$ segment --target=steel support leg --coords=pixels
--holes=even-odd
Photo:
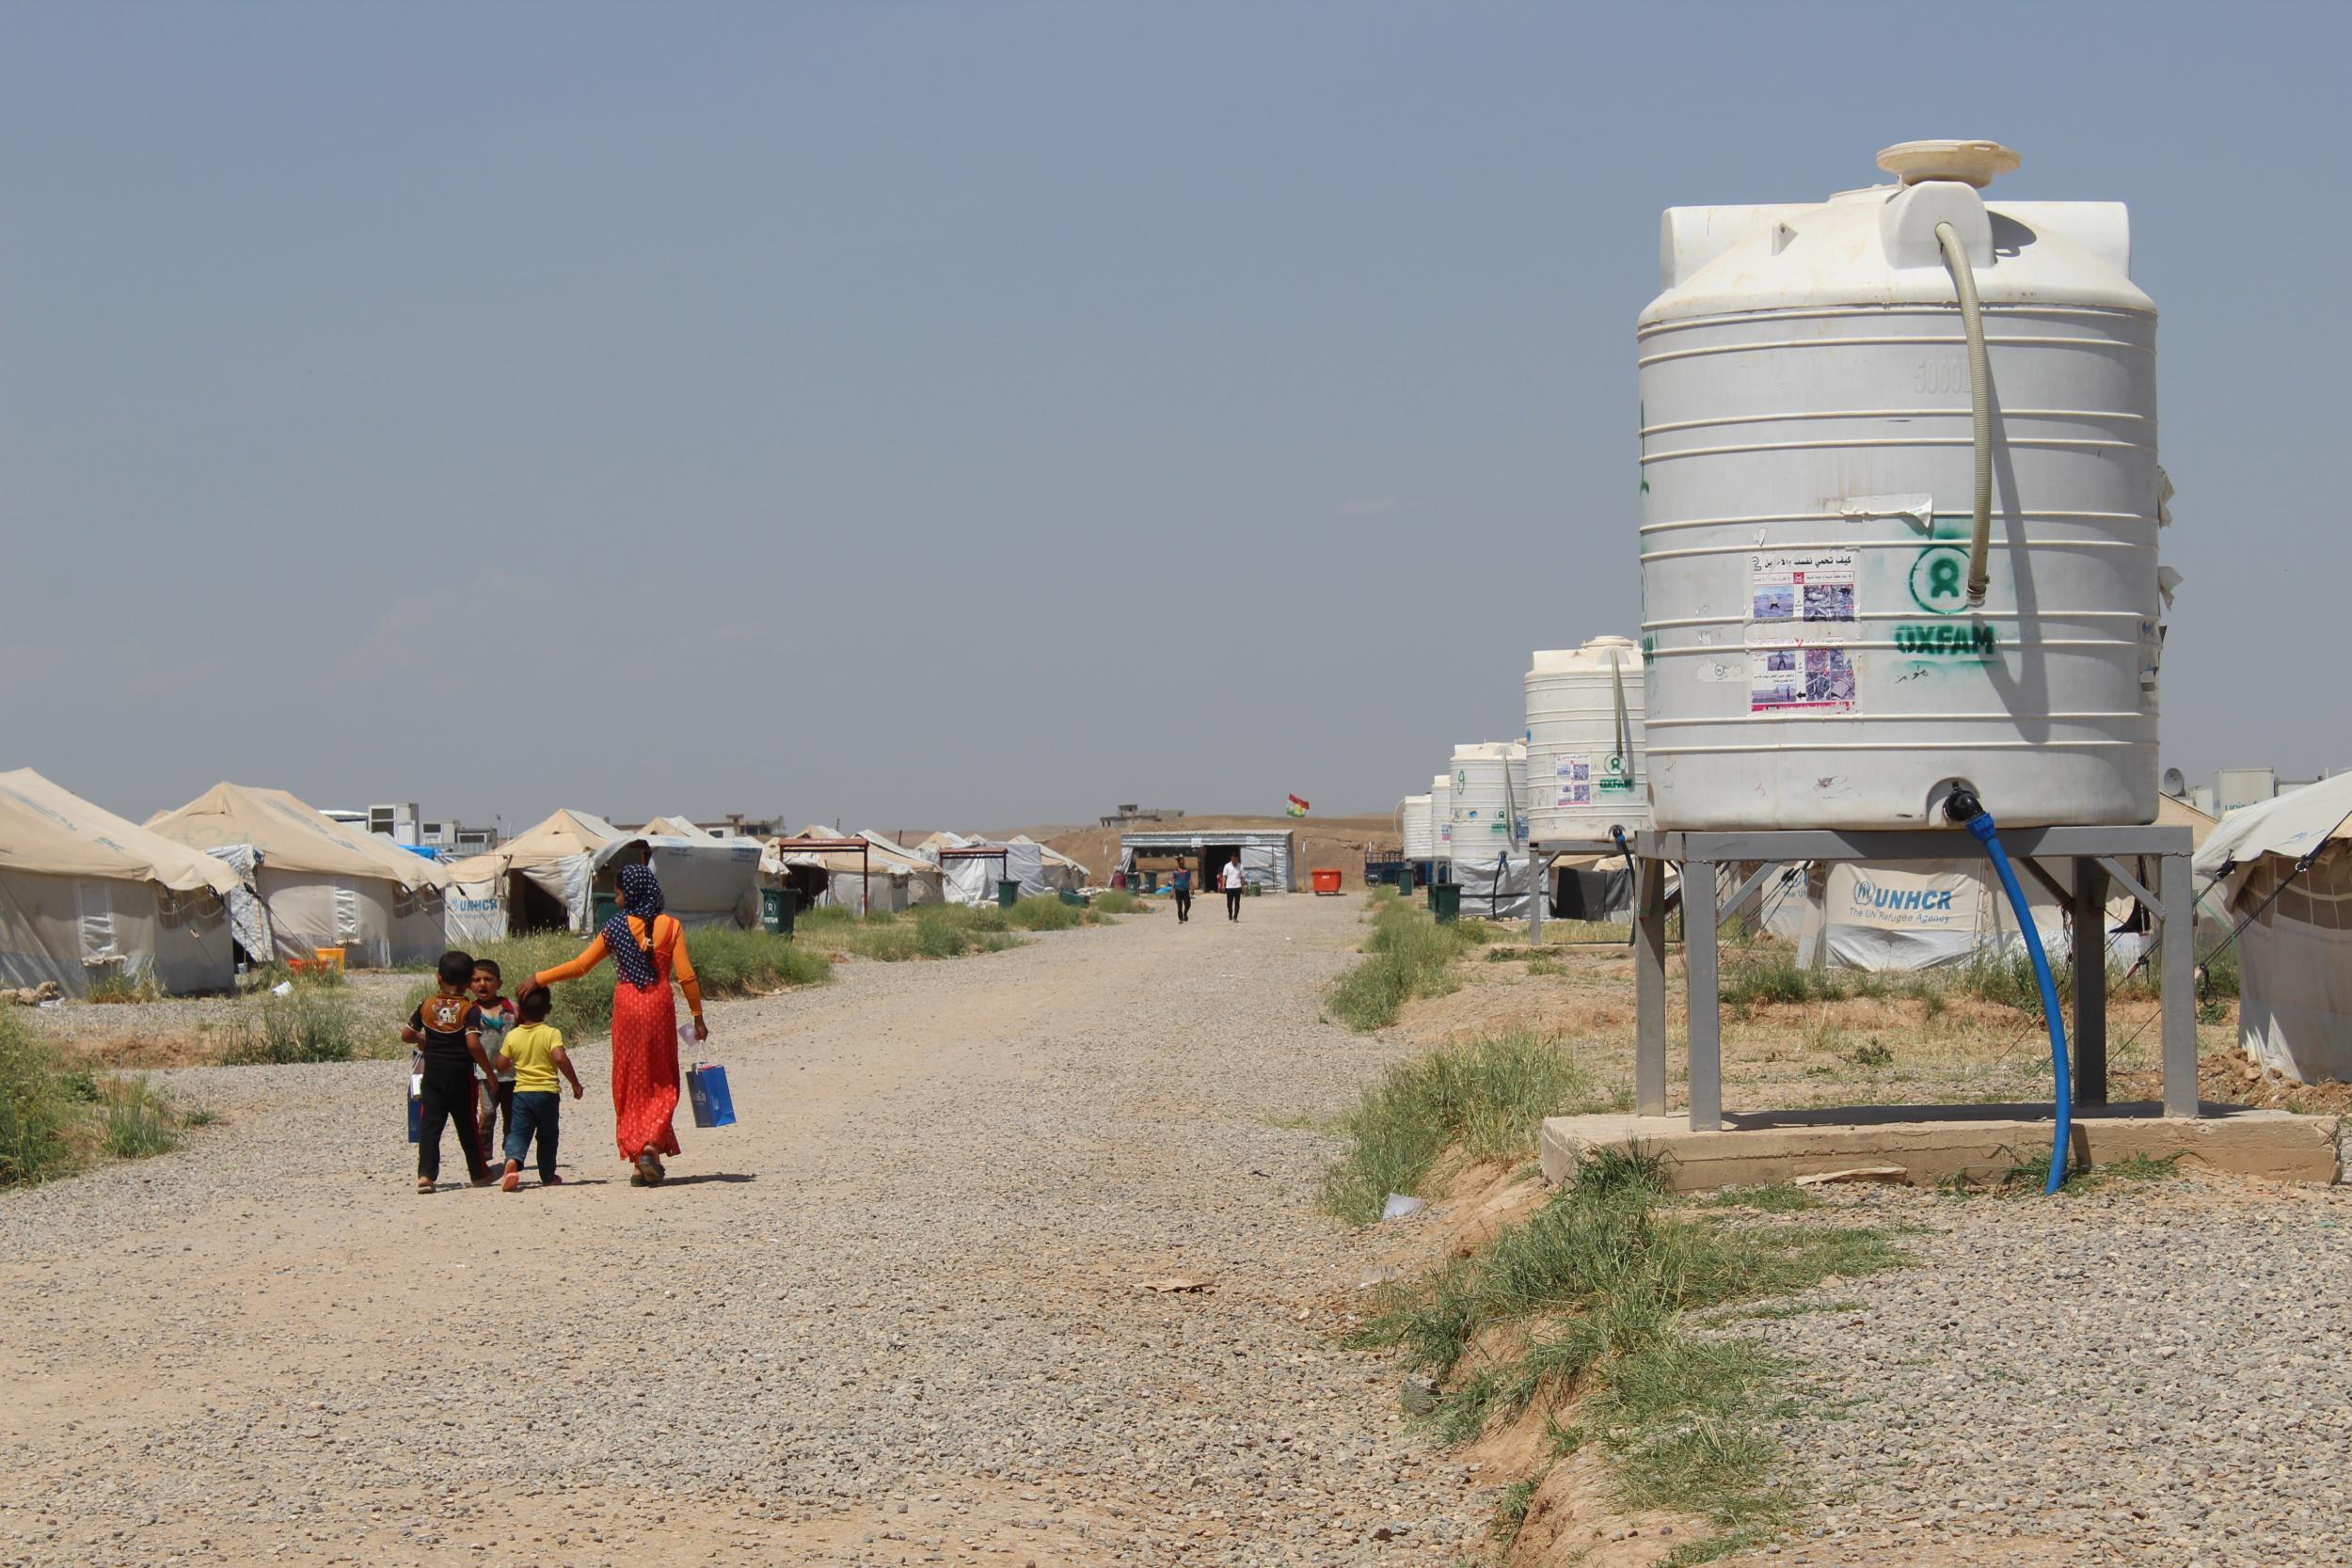
[[[2076,856],[2072,863],[2071,930],[2075,990],[2074,1012],[2075,1063],[2074,1075],[2074,1101],[2079,1108],[2107,1104],[2106,913],[2107,872],[2094,856]]]
[[[2198,1050],[2194,970],[2195,964],[2193,934],[2194,896],[2189,857],[2184,853],[2161,856],[2159,892],[2163,903],[2160,957],[2161,1012],[2164,1109],[2168,1117],[2194,1117],[2199,1115]]]
[[[1722,1116],[1718,952],[1718,867],[1714,862],[1685,862],[1682,879],[1688,991],[1688,1038],[1690,1126],[1694,1132],[1719,1130]]]
[[[1667,1056],[1665,861],[1636,861],[1635,957],[1637,1016],[1635,1079],[1635,1112],[1644,1116],[1664,1116],[1667,1109]]]

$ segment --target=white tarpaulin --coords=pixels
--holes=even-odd
[[[854,835],[867,846],[863,854],[856,849],[784,851],[781,839],[764,845],[761,864],[762,885],[814,884],[813,905],[859,911],[903,912],[916,905],[944,899],[942,868],[933,861],[868,829]],[[814,824],[797,836],[831,840],[841,836],[829,827]],[[861,892],[860,876],[869,879]],[[789,874],[796,870],[803,874],[798,880]]]
[[[943,847],[967,851],[986,851],[980,855],[961,854],[941,860],[942,893],[948,901],[968,906],[993,906],[997,901],[997,884],[1000,879],[1017,882],[1022,897],[1052,895],[1058,881],[1049,879],[1043,847],[1026,839],[1003,842],[961,838],[956,835],[934,835],[934,841],[957,840]]]
[[[1451,879],[1461,887],[1459,912],[1462,916],[1502,920],[1528,919],[1534,898],[1542,881],[1540,862],[1527,856],[1506,857],[1498,853],[1470,861],[1456,860],[1452,865]]]
[[[2227,815],[2198,851],[2192,867],[2201,884],[2218,876],[2233,924],[2250,919],[2240,938],[2240,1044],[2256,1061],[2301,1083],[2352,1080],[2352,773],[2328,779]]]
[[[224,863],[148,832],[72,794],[29,768],[0,774],[0,982],[22,987],[54,981],[70,995],[83,996],[96,979],[149,980],[170,993],[227,989],[233,985],[236,966],[229,900],[241,888],[235,872]]]
[[[319,947],[341,947],[352,967],[382,967],[395,963],[430,963],[444,947],[436,871],[422,860],[388,846],[370,846],[366,832],[330,820],[288,793],[223,783],[177,811],[161,814],[147,824],[150,831],[197,849],[249,844],[261,856],[254,885],[268,908],[271,934],[279,958],[307,958]]]
[[[1895,863],[1825,863],[1814,866],[1798,958],[1807,967],[1836,966],[1876,971],[1913,971],[2021,955],[2026,950],[2012,908],[1989,863],[1980,860]],[[2071,960],[2068,920],[2057,897],[2021,865],[2018,872],[2043,946],[2054,963]],[[2107,961],[2130,961],[2146,942],[2138,935],[2107,936],[2107,929],[2130,916],[2131,899],[2110,901],[2100,935]],[[2064,862],[2044,865],[2062,886],[2072,876]]]
[[[276,951],[267,917],[267,908],[256,886],[261,855],[251,845],[216,846],[206,852],[234,871],[240,885],[229,896],[230,923],[236,942],[252,963],[268,963]]]

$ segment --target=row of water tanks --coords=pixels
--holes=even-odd
[[[1520,741],[1458,745],[1428,794],[1406,798],[1400,813],[1406,858],[1486,863],[1500,855],[1521,856],[1534,846],[1610,843],[1617,830],[1630,837],[1650,820],[1644,766],[1644,670],[1639,649],[1629,638],[1599,637],[1576,649],[1537,652],[1525,678],[1526,729]]]
[[[1900,828],[1940,824],[1945,797],[1965,788],[2014,825],[2148,823],[2157,802],[2157,673],[2175,575],[2157,562],[2169,486],[2156,462],[2155,307],[2132,281],[2128,214],[2118,203],[1987,200],[1982,188],[2020,160],[1994,142],[1915,142],[1885,150],[1879,163],[1896,181],[1810,203],[1670,209],[1661,230],[1661,292],[1639,321],[1642,639],[1600,638],[1571,651],[1538,653],[1528,674],[1524,742],[1460,747],[1432,796],[1408,798],[1402,826],[1416,858],[1470,860],[1532,844],[1600,841],[1621,829]]]

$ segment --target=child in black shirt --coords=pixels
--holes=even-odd
[[[418,1049],[421,1058],[421,1125],[418,1150],[418,1192],[431,1194],[437,1180],[443,1121],[453,1122],[472,1186],[486,1186],[494,1180],[485,1164],[475,1116],[474,1074],[478,1068],[495,1083],[497,1070],[483,1050],[480,1010],[467,992],[475,972],[472,958],[462,951],[444,952],[437,964],[439,990],[418,1006],[400,1037]]]

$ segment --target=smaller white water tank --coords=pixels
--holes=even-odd
[[[1435,835],[1430,814],[1431,797],[1427,794],[1404,798],[1400,810],[1400,829],[1403,854],[1409,863],[1435,859]]]
[[[1576,650],[1538,651],[1525,678],[1530,838],[1535,844],[1610,842],[1613,828],[1629,835],[1649,826],[1647,783],[1644,763],[1644,664],[1638,646],[1629,639],[1610,636],[1594,639]]]
[[[1429,811],[1434,844],[1433,856],[1438,860],[1450,860],[1452,849],[1452,773],[1436,775],[1433,780]]]
[[[1518,854],[1525,844],[1526,747],[1518,742],[1489,742],[1457,746],[1452,757],[1451,858],[1458,863],[1491,860],[1500,853]]]

